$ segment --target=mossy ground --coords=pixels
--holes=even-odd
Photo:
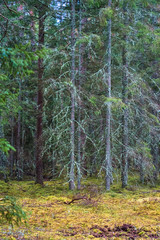
[[[156,234],[158,240],[160,237],[160,187],[154,186],[140,186],[137,181],[136,185],[132,184],[137,179],[131,179],[129,189],[122,189],[119,183],[113,185],[111,190],[109,193],[105,192],[104,185],[102,179],[90,179],[82,181],[82,189],[80,192],[76,191],[74,192],[68,191],[68,184],[62,180],[50,181],[46,181],[43,188],[39,185],[35,185],[33,181],[25,181],[23,182],[11,181],[7,184],[0,180],[0,198],[6,195],[16,197],[18,202],[27,213],[28,216],[27,225],[22,224],[18,227],[12,228],[6,224],[0,225],[0,239],[43,239],[47,240],[84,239],[128,239],[126,234],[121,233],[122,237],[113,234],[112,238],[105,238],[101,231],[107,226],[113,230],[116,226],[121,226],[124,224],[129,224],[138,229],[139,239],[155,239],[150,237],[149,233]],[[70,204],[65,204],[70,202],[75,196],[80,196],[83,198]]]

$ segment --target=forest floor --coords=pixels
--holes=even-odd
[[[142,187],[139,183],[133,185],[132,182],[127,189],[122,189],[118,183],[112,186],[112,190],[108,193],[105,192],[103,183],[101,179],[89,179],[83,181],[82,191],[68,191],[68,184],[61,180],[50,181],[46,181],[43,187],[35,185],[33,181],[22,181],[24,182],[11,181],[7,183],[0,181],[0,198],[1,198],[7,195],[16,197],[19,203],[26,212],[28,217],[26,225],[22,223],[19,227],[14,227],[12,228],[6,224],[0,225],[0,239],[8,239],[13,240],[17,239],[21,240],[25,239],[32,240],[46,240],[89,239],[160,239],[160,187],[146,185]]]

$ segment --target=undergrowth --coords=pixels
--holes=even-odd
[[[25,181],[19,182],[15,181],[11,181],[7,183],[0,181],[0,199],[6,195],[15,197],[22,208],[27,214],[27,225],[24,224],[24,219],[19,227],[14,226],[13,230],[7,222],[0,225],[0,239],[26,239],[30,240],[37,239],[51,240],[80,239],[138,239],[160,239],[160,190],[159,186],[150,186],[149,184],[144,186],[140,185],[138,181],[135,181],[136,176],[130,178],[129,185],[126,189],[122,189],[118,180],[113,184],[110,192],[105,192],[103,179],[84,179],[82,183],[82,187],[81,191],[68,191],[68,184],[61,179],[53,181],[46,181],[43,188],[39,185],[35,185],[33,181]]]

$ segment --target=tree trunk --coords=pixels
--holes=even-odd
[[[70,142],[71,140],[71,154],[70,165],[69,184],[69,189],[72,190],[75,188],[74,177],[75,179],[75,172],[74,174],[75,168],[75,144],[74,140],[75,134],[75,89],[74,91],[75,83],[75,0],[72,0],[71,3],[71,23],[72,27],[71,32],[71,69],[71,80],[72,84],[71,89],[71,136]]]
[[[122,173],[121,171],[122,186],[123,188],[127,186],[128,180],[128,70],[127,55],[127,51],[126,47],[127,41],[127,36],[125,32],[124,37],[124,46],[122,52],[123,71],[122,86],[122,100],[125,105],[125,107],[123,111],[122,122]],[[124,3],[123,11],[125,22],[126,27],[127,25],[127,14],[126,3]]]
[[[105,164],[106,174],[105,178],[105,182],[106,190],[109,191],[110,189],[111,180],[112,176],[111,162],[111,102],[109,101],[107,105],[106,120],[106,149]],[[107,78],[106,82],[108,86],[108,90],[107,95],[108,98],[111,98],[111,23],[111,17],[108,21],[108,45],[107,62],[108,67],[107,74]],[[108,7],[111,8],[112,0],[109,0],[108,3]]]
[[[83,57],[82,54],[82,44],[80,44],[79,47],[79,70],[78,68],[79,74],[79,84],[78,88],[79,92],[79,98],[78,115],[78,158],[77,175],[77,189],[79,190],[81,186],[81,171],[82,153],[82,148],[81,135],[82,131],[81,126],[81,106],[82,108],[81,99],[81,92],[82,70]],[[81,39],[82,33],[82,10],[81,1],[83,0],[80,0],[79,5],[80,3],[79,16],[79,39]]]
[[[19,109],[18,116],[17,131],[17,178],[18,180],[22,180],[21,175],[22,177],[21,170],[22,172],[21,164],[22,166],[21,161],[22,161],[21,156],[21,112]],[[20,78],[19,83],[19,104],[21,104],[21,100],[22,94],[21,96],[22,87],[21,85],[22,83]]]
[[[159,156],[159,141],[157,142],[155,141],[154,149],[153,158],[154,169],[153,176],[155,181],[159,180],[158,179],[159,171],[159,160],[158,162]]]
[[[14,151],[12,150],[11,149],[9,158],[10,164],[10,176],[13,177],[13,173],[14,163]],[[12,115],[11,120],[11,146],[14,146],[14,118]]]
[[[152,139],[151,144],[151,152],[153,159],[153,163],[154,167],[153,174],[154,181],[157,181],[158,180],[159,168],[159,140],[155,135],[157,134],[152,133],[151,135]]]
[[[57,152],[53,151],[52,156],[52,178],[55,178],[56,172],[56,168],[57,158],[56,153]]]
[[[40,58],[39,56],[38,63],[38,84],[37,103],[37,127],[36,146],[36,183],[43,185],[43,170],[42,151],[42,146],[43,148],[42,139],[42,126],[43,108],[43,75],[44,71],[43,62],[43,58]],[[43,9],[43,5],[42,7],[39,7],[39,49],[43,49],[42,48],[44,44],[44,24],[45,16],[44,18],[45,13]]]
[[[143,185],[144,183],[144,165],[143,154],[141,154],[139,158],[140,158],[140,181]]]
[[[7,171],[6,173],[7,167],[6,169],[7,165],[7,158],[5,154],[1,151],[0,152],[0,169],[3,174],[4,178],[4,181],[7,182],[8,180]],[[0,117],[0,138],[4,138],[4,134],[3,127],[1,123],[2,119],[1,115]]]
[[[144,105],[144,101],[142,93],[141,92],[140,103],[141,105],[140,114],[139,122],[140,126],[138,134],[142,137],[142,142],[145,137],[143,133],[143,129],[144,117],[143,119],[144,113],[143,107]],[[144,170],[145,165],[144,158],[144,154],[142,153],[141,152],[139,157],[140,171],[140,181],[143,185],[144,183],[144,178],[145,168]],[[141,142],[140,144],[140,146],[141,144],[143,149],[143,145]]]

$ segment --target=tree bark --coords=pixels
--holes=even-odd
[[[18,116],[17,131],[17,178],[18,180],[22,180],[22,167],[21,160],[22,162],[21,155],[21,112],[19,109]],[[19,104],[21,104],[22,90],[22,82],[20,78],[19,83]]]
[[[7,158],[5,154],[1,151],[0,152],[0,169],[2,172],[4,177],[4,181],[6,182],[8,181],[8,177],[6,171],[7,167],[6,169],[7,165]],[[0,117],[0,138],[4,138],[4,134],[3,127],[1,123],[2,119],[1,115]]]
[[[10,176],[13,177],[13,173],[14,161],[14,151],[12,150],[11,149],[9,158],[10,164]],[[14,146],[14,118],[12,115],[11,120],[11,145]]]
[[[110,100],[107,104],[106,119],[106,148],[105,165],[106,174],[105,177],[105,186],[107,191],[111,190],[110,189],[111,179],[112,174],[111,163],[111,103]],[[108,90],[107,95],[108,98],[111,98],[111,23],[111,17],[108,21],[108,44],[107,61],[108,68],[107,71],[107,78],[106,82],[108,86]],[[108,7],[111,8],[112,0],[109,0],[108,3]]]
[[[39,57],[38,62],[38,83],[37,102],[37,126],[36,145],[36,183],[43,185],[43,169],[42,150],[43,145],[42,138],[42,134],[43,126],[42,128],[43,108],[43,75],[44,71],[43,62],[43,58]],[[42,48],[44,44],[44,29],[45,11],[43,10],[43,6],[42,6],[38,8],[39,12],[39,49],[43,49]]]
[[[153,173],[153,177],[154,181],[157,181],[158,180],[159,170],[159,140],[157,136],[156,138],[156,133],[154,134],[153,132],[151,135],[151,152],[153,159],[153,164],[154,168]]]
[[[144,100],[142,95],[141,93],[140,101],[141,107],[140,111],[140,115],[139,122],[140,126],[138,134],[142,137],[143,140],[144,138],[143,130],[144,116],[143,118],[144,114],[143,106],[144,104]],[[141,152],[139,157],[140,171],[140,181],[143,185],[144,183],[144,175],[145,171],[144,167],[145,167],[144,156],[143,152]],[[143,147],[142,143],[141,142],[140,145],[142,145],[142,149]]]
[[[127,36],[125,32],[123,39],[124,39],[124,44],[122,52],[122,59],[123,69],[122,88],[122,100],[125,105],[123,112],[122,121],[122,173],[121,171],[122,187],[124,188],[127,186],[128,182],[128,71],[127,52]],[[124,25],[128,26],[127,25],[127,4],[125,3],[124,2],[123,11],[125,21]]]
[[[82,154],[82,142],[81,140],[82,136],[81,119],[81,106],[82,108],[81,99],[81,93],[82,75],[82,66],[83,62],[82,49],[82,44],[80,44],[79,47],[79,70],[78,68],[79,76],[79,86],[78,84],[79,96],[78,113],[78,158],[77,175],[77,189],[79,190],[81,186],[81,172]],[[79,39],[81,39],[82,35],[82,0],[80,0],[79,3],[80,7],[79,5]]]
[[[75,144],[74,140],[75,134],[75,89],[74,91],[75,83],[75,0],[71,0],[71,39],[71,80],[72,84],[71,89],[71,128],[70,132],[71,150],[70,169],[69,180],[69,188],[70,190],[74,190],[75,188],[74,177],[75,179]]]

